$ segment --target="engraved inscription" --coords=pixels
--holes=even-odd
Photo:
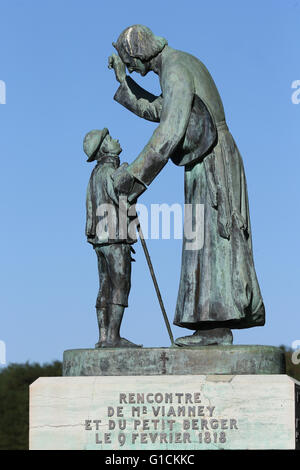
[[[238,420],[231,416],[220,416],[215,406],[211,403],[207,404],[208,399],[202,400],[201,392],[186,393],[178,392],[167,393],[155,392],[145,393],[118,393],[118,405],[107,407],[106,415],[99,419],[86,419],[84,430],[95,432],[95,444],[101,444],[105,449],[105,444],[112,444],[121,449],[125,444],[133,448],[138,448],[153,444],[167,445],[172,444],[195,444],[200,447],[209,444],[222,447],[232,435],[239,430]]]
[[[163,364],[162,367],[162,374],[165,375],[166,375],[167,371],[166,366],[166,362],[170,360],[169,359],[167,356],[166,352],[162,352],[161,357],[160,355],[160,359],[161,359]]]

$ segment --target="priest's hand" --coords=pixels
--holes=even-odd
[[[117,193],[129,194],[132,188],[134,183],[134,179],[132,175],[127,171],[128,164],[129,163],[125,162],[115,171],[112,177],[114,182],[114,187]]]
[[[146,186],[140,182],[135,179],[128,170],[128,163],[126,162],[121,165],[114,173],[112,177],[113,179],[113,183],[116,194],[123,194],[128,196],[128,200],[131,204],[136,202],[138,197],[146,190]]]
[[[110,69],[114,69],[116,79],[119,83],[123,83],[125,81],[126,77],[126,67],[119,56],[114,53],[109,57],[108,62],[108,68]]]

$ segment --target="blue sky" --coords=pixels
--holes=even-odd
[[[266,307],[266,326],[234,332],[234,343],[288,345],[300,338],[299,291],[299,201],[300,147],[299,136],[300,106],[292,103],[292,82],[299,79],[300,0],[253,0],[249,2],[230,0],[193,1],[105,2],[90,0],[2,0],[0,6],[0,36],[1,46],[0,79],[6,82],[6,105],[0,104],[1,205],[1,270],[0,339],[6,343],[8,362],[61,360],[64,349],[93,347],[97,339],[97,328],[94,308],[98,285],[96,258],[84,235],[85,215],[85,192],[92,166],[86,163],[82,148],[83,137],[90,129],[108,127],[113,137],[118,138],[123,148],[121,159],[131,162],[147,143],[156,125],[140,119],[112,100],[117,87],[113,72],[107,68],[107,60],[113,49],[111,44],[128,25],[139,23],[147,25],[157,34],[166,37],[171,46],[194,54],[204,62],[214,78],[223,100],[228,124],[242,154],[247,175],[256,269]],[[169,346],[168,337],[142,250],[138,244],[132,279],[132,291],[122,327],[122,335],[145,346]],[[149,240],[148,245],[169,318],[173,320],[180,272],[181,240]],[[153,203],[183,203],[183,170],[170,162],[139,201],[149,206]],[[134,74],[133,78],[150,91],[160,94],[158,78],[152,73],[143,79]],[[186,331],[173,326],[174,336],[182,336]]]

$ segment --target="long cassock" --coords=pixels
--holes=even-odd
[[[245,328],[264,325],[265,319],[265,311],[255,271],[253,259],[247,190],[243,163],[237,146],[227,126],[222,102],[214,81],[205,66],[196,58],[186,53],[169,48],[161,65],[160,80],[162,95],[157,97],[144,90],[129,77],[119,87],[114,98],[118,102],[142,118],[159,123],[151,138],[143,150],[133,163],[129,165],[128,170],[135,180],[147,187],[170,159],[177,165],[185,167],[185,204],[203,204],[204,211],[204,242],[202,247],[197,249],[188,249],[191,242],[184,233],[181,274],[174,324],[190,329],[197,330],[223,327],[234,328]]]

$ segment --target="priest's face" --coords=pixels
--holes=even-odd
[[[148,73],[149,69],[149,63],[147,62],[142,62],[140,59],[131,57],[127,54],[123,54],[119,56],[122,58],[121,59],[126,66],[129,72],[130,73],[134,72],[138,73],[142,76],[144,76]]]

